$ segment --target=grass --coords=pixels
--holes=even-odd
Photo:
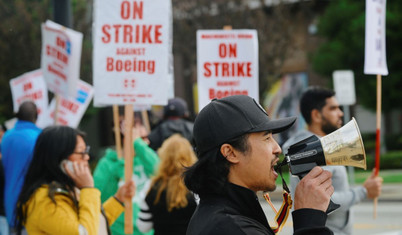
[[[380,175],[384,180],[383,184],[392,183],[402,183],[402,170],[380,170]],[[363,170],[355,170],[354,173],[355,179],[355,183],[358,184],[362,184],[371,174],[371,170],[361,171]],[[283,176],[287,184],[289,184],[289,172],[283,172]],[[282,181],[281,177],[278,177],[276,181],[277,185],[282,185]]]

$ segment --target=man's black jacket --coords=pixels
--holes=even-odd
[[[246,188],[233,184],[228,184],[225,195],[210,195],[202,197],[198,206],[190,221],[187,231],[187,235],[250,235],[275,234],[270,227],[263,211],[259,203],[257,195],[252,191]],[[333,234],[325,225],[327,216],[324,212],[311,209],[302,209],[293,212],[294,234]]]

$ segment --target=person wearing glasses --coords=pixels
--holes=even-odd
[[[101,206],[101,198],[100,191],[94,187],[94,181],[89,168],[89,149],[84,140],[84,134],[78,130],[65,126],[52,126],[44,129],[37,139],[32,160],[27,172],[24,184],[17,202],[16,215],[16,223],[17,234],[21,234],[23,227],[25,227],[27,234],[110,234],[109,227],[124,210],[123,201],[134,196],[135,192],[135,186],[133,181],[129,181],[119,188],[115,194]]]

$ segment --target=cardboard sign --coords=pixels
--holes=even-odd
[[[258,39],[256,30],[197,30],[197,72],[199,109],[200,110],[214,98],[221,98],[233,95],[247,95],[253,97],[257,102],[259,101],[258,80]]]
[[[83,35],[79,32],[72,30],[48,20],[46,23],[42,24],[42,45],[41,66],[45,80],[50,91],[59,95],[67,97],[74,94],[79,77],[82,42]]]
[[[95,93],[94,102],[95,106],[132,104],[163,105],[167,104],[169,85],[169,74],[173,74],[169,69],[169,60],[172,56],[172,41],[171,0],[163,0],[146,1],[142,0],[123,1],[95,0],[94,5],[94,61],[93,68]]]
[[[47,116],[48,96],[46,84],[41,70],[39,69],[24,74],[20,76],[10,80],[10,86],[13,99],[13,108],[14,112],[18,111],[20,104],[27,100],[31,100],[36,104],[38,112],[38,118],[36,124],[37,126],[42,128],[46,126],[47,120]]]
[[[353,71],[349,70],[338,70],[333,72],[333,77],[334,87],[336,94],[336,98],[338,101],[340,105],[354,105],[356,102],[355,88],[354,79],[354,75]]]
[[[386,57],[385,24],[386,4],[386,0],[366,0],[366,8],[365,31],[365,50],[364,73],[367,74],[373,74],[388,75],[388,71]]]
[[[87,83],[79,79],[76,89],[75,96],[67,98],[63,97],[60,97],[57,118],[57,124],[69,126],[73,128],[77,128],[83,115],[88,107],[91,100],[93,96],[93,87]],[[49,120],[53,121],[54,117],[54,112],[56,103],[54,98],[49,107]]]

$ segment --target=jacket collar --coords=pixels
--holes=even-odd
[[[227,191],[227,196],[232,203],[235,208],[243,215],[253,219],[257,221],[267,228],[272,231],[266,218],[265,214],[262,209],[257,196],[255,192],[249,189],[232,183],[228,183],[226,193]]]
[[[15,125],[15,129],[34,129],[41,130],[33,123],[28,121],[18,120]]]

